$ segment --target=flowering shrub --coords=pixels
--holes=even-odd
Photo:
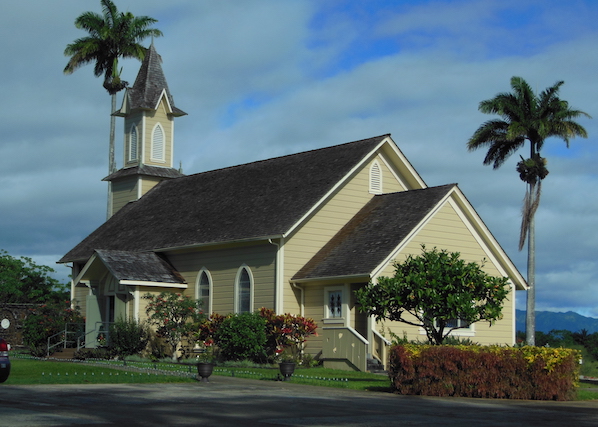
[[[150,324],[156,326],[156,331],[157,335],[165,340],[167,344],[171,347],[173,360],[177,360],[177,351],[183,339],[190,337],[197,329],[199,323],[205,319],[205,315],[201,309],[201,301],[192,299],[190,297],[177,293],[162,292],[158,295],[147,294],[143,297],[149,300],[146,310]]]
[[[201,322],[198,327],[198,331],[195,338],[197,342],[201,347],[201,352],[197,359],[201,362],[213,362],[216,357],[215,352],[215,335],[222,323],[227,317],[214,313],[210,317]]]
[[[72,308],[70,300],[65,300],[59,303],[50,303],[30,308],[29,313],[23,323],[23,338],[24,342],[30,349],[33,355],[38,356],[46,356],[48,338],[60,332],[65,330],[65,324],[76,324],[67,328],[67,331],[77,327],[76,325],[84,324],[85,320],[80,313],[78,307]]]
[[[302,348],[305,342],[310,335],[316,335],[316,324],[313,319],[286,313],[277,316],[273,310],[262,307],[259,311],[260,316],[266,319],[266,334],[267,338],[266,349],[266,353],[270,359],[278,360],[297,359],[298,353]]]
[[[397,345],[391,349],[389,374],[393,389],[400,394],[523,399],[552,400],[564,400],[572,398],[578,376],[580,352],[571,349],[559,348],[525,347],[520,348],[471,346]]]
[[[313,319],[290,314],[276,315],[272,309],[262,308],[254,315],[264,320],[264,331],[266,339],[259,352],[259,357],[265,357],[271,361],[279,361],[287,359],[296,359],[305,342],[309,336],[316,335],[317,326]],[[227,323],[233,315],[224,316],[214,313],[210,318],[200,323],[196,337],[199,343],[208,351],[212,345],[222,346],[220,330],[223,323]],[[225,357],[238,358],[234,354]]]

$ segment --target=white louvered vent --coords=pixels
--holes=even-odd
[[[152,154],[151,156],[153,160],[164,161],[165,152],[164,141],[164,133],[162,127],[158,124],[155,128],[153,132],[152,139]]]
[[[133,125],[131,129],[130,135],[129,150],[129,161],[132,161],[137,159],[138,153],[138,139],[137,130],[135,126]]]
[[[379,164],[376,162],[371,166],[370,173],[370,193],[377,194],[382,194],[382,182],[381,169]]]

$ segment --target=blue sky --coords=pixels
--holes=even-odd
[[[523,76],[538,92],[560,80],[566,81],[559,94],[574,107],[598,117],[598,3],[591,0],[554,1],[498,0],[411,1],[227,0],[115,0],[119,9],[156,18],[165,36],[154,41],[177,106],[189,114],[176,122],[176,157],[188,174],[390,133],[429,186],[456,182],[525,276],[526,256],[517,250],[521,203],[525,190],[515,171],[518,153],[499,170],[482,165],[484,152],[466,152],[466,141],[487,116],[477,112],[478,103],[508,89],[510,77]],[[24,255],[56,268],[58,277],[65,281],[69,270],[54,262],[103,222],[105,216],[107,152],[109,98],[89,65],[68,76],[61,74],[67,59],[62,55],[65,45],[85,34],[72,25],[77,15],[88,10],[100,11],[99,0],[54,0],[50,2],[13,2],[4,6],[0,21],[0,41],[5,60],[0,65],[2,130],[0,144],[0,247],[13,255]],[[586,140],[574,139],[569,150],[561,140],[547,141],[544,150],[550,173],[545,181],[537,221],[537,310],[573,311],[598,317],[598,211],[596,161],[598,154],[598,125],[595,119],[579,119],[591,136]],[[133,83],[140,63],[122,61],[124,79]],[[122,123],[117,124],[117,162],[122,163]],[[518,308],[524,308],[525,295],[518,295]]]

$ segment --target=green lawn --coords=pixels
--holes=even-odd
[[[122,383],[159,383],[196,382],[195,365],[178,364],[165,362],[121,361],[65,362],[40,360],[21,356],[11,358],[11,374],[4,384],[11,385],[40,384],[99,384]],[[317,367],[315,368],[297,368],[289,382],[310,385],[384,392],[391,392],[388,376],[363,372],[335,370]],[[278,368],[216,366],[213,375],[255,379],[267,381],[280,380]],[[580,383],[577,400],[598,400],[597,384]]]
[[[155,383],[178,382],[191,382],[196,380],[192,375],[180,375],[164,374],[156,370],[136,371],[127,371],[109,368],[109,365],[99,366],[86,363],[76,363],[17,358],[11,358],[11,374],[4,384],[11,385],[40,384],[93,384],[116,383]]]

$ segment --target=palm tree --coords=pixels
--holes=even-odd
[[[545,140],[550,137],[557,137],[563,139],[569,148],[569,139],[578,136],[587,138],[587,131],[573,120],[581,116],[591,117],[583,111],[570,109],[567,101],[561,100],[558,96],[558,90],[565,83],[561,80],[537,95],[522,77],[511,77],[512,93],[500,93],[491,99],[480,102],[479,109],[482,113],[499,115],[501,119],[492,119],[482,124],[469,140],[467,144],[469,151],[484,147],[489,147],[483,163],[498,168],[516,151],[529,141],[530,155],[528,159],[521,158],[517,165],[521,180],[527,184],[523,207],[519,246],[522,251],[527,236],[528,242],[528,281],[526,331],[526,340],[528,345],[535,345],[535,213],[539,205],[542,181],[548,174],[546,159],[539,155]]]
[[[158,20],[145,16],[136,17],[130,12],[119,12],[115,4],[110,0],[100,0],[103,15],[92,12],[83,12],[75,21],[75,27],[88,31],[89,35],[78,39],[66,46],[64,54],[70,58],[64,70],[64,74],[71,74],[77,69],[90,63],[94,63],[94,73],[96,77],[104,76],[103,86],[111,96],[111,114],[109,148],[109,175],[116,170],[114,155],[115,118],[112,114],[116,109],[116,94],[127,86],[127,82],[121,80],[120,75],[122,70],[118,70],[118,58],[135,58],[142,61],[145,55],[146,49],[139,43],[148,37],[157,37],[162,36],[162,31],[149,27]],[[108,216],[110,216],[110,206],[108,206]]]

